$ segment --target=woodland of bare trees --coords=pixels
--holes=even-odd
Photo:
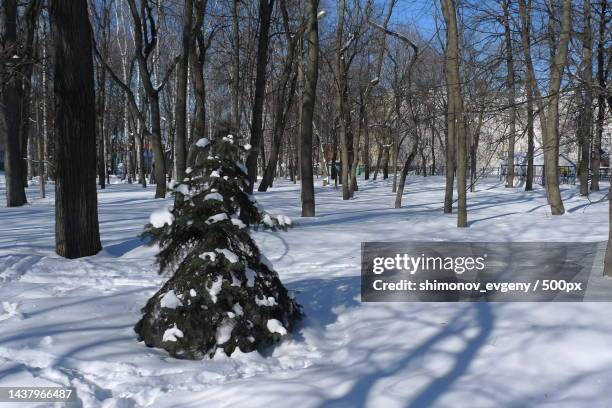
[[[565,213],[561,192],[559,158],[562,153],[576,160],[581,196],[607,187],[609,161],[612,103],[609,73],[612,67],[612,3],[607,0],[255,0],[21,0],[0,0],[0,65],[3,148],[7,207],[26,205],[26,186],[37,182],[44,197],[46,183],[54,184],[57,210],[57,253],[70,257],[90,255],[100,250],[95,192],[117,182],[155,185],[154,198],[164,198],[173,181],[182,181],[190,166],[198,161],[196,143],[223,128],[231,128],[237,142],[248,148],[244,158],[252,190],[267,191],[280,177],[301,185],[302,216],[316,216],[316,186],[335,188],[344,201],[359,195],[360,184],[388,179],[397,209],[410,200],[403,187],[414,177],[444,176],[446,186],[441,213],[457,213],[457,227],[468,227],[470,194],[485,174],[506,164],[502,176],[506,187],[530,191],[542,184],[553,216]],[[533,160],[538,154],[544,156],[540,177]],[[517,152],[524,152],[524,161],[517,163]],[[605,258],[612,271],[612,252]]]

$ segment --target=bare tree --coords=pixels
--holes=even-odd
[[[442,0],[442,8],[444,17],[446,24],[447,37],[446,54],[446,77],[448,93],[449,117],[449,133],[447,149],[452,149],[451,145],[451,141],[456,139],[457,147],[457,182],[458,210],[457,227],[467,227],[467,208],[466,185],[467,161],[467,147],[466,128],[463,107],[463,98],[461,88],[461,81],[459,71],[459,33],[457,25],[457,17],[454,0]]]
[[[543,132],[545,179],[548,201],[553,215],[560,215],[565,212],[559,188],[559,170],[558,166],[559,144],[559,95],[563,73],[567,61],[568,47],[571,31],[571,0],[563,0],[562,5],[561,26],[559,40],[555,50],[551,49],[552,62],[550,68],[550,77],[547,101],[546,126]],[[554,24],[553,10],[549,9],[549,25]],[[549,38],[550,43],[554,42],[554,38]],[[550,29],[551,37],[554,30]]]
[[[339,0],[337,10],[338,17],[336,30],[335,55],[335,73],[336,89],[337,93],[336,98],[336,107],[339,120],[339,133],[340,139],[342,171],[341,175],[342,189],[342,195],[344,200],[350,199],[348,169],[349,161],[348,134],[346,112],[347,108],[346,65],[344,54],[346,50],[344,35],[346,4],[346,0]]]
[[[250,141],[251,149],[248,154],[246,163],[249,179],[249,193],[253,191],[254,184],[257,178],[257,166],[258,156],[262,147],[263,120],[262,120],[266,82],[266,71],[268,60],[269,34],[272,13],[274,5],[274,0],[259,0],[259,31],[257,51],[256,73],[254,98],[251,119],[251,132]]]
[[[185,174],[187,155],[186,141],[187,125],[187,94],[189,65],[192,31],[193,7],[193,0],[185,0],[184,4],[181,52],[177,70],[177,83],[175,113],[176,129],[174,141],[174,175],[177,182],[183,181]]]
[[[232,0],[232,8],[231,12],[232,18],[232,32],[233,42],[232,47],[233,51],[232,55],[231,84],[231,91],[232,95],[231,106],[231,123],[234,130],[239,131],[241,122],[241,108],[242,104],[240,103],[241,93],[241,77],[240,73],[241,63],[240,53],[241,45],[239,19],[239,0]]]
[[[510,8],[511,0],[501,0],[503,12],[502,22],[504,27],[505,47],[507,75],[508,100],[509,110],[509,132],[508,139],[506,187],[510,188],[514,187],[514,175],[516,128],[516,102],[514,58],[512,33],[511,28]]]
[[[607,12],[608,1],[601,0],[599,9],[597,10],[599,19],[597,45],[597,109],[596,130],[593,137],[592,161],[593,175],[591,183],[591,191],[599,191],[600,187],[599,183],[600,179],[601,153],[602,149],[601,145],[604,128],[605,115],[606,109],[606,76],[608,72],[605,66],[605,49],[607,26],[608,21]]]
[[[3,5],[4,27],[2,34],[2,56],[0,56],[0,78],[2,82],[2,106],[6,128],[5,172],[6,182],[6,198],[8,207],[20,206],[26,203],[25,189],[27,182],[26,163],[25,159],[28,142],[30,99],[34,34],[42,3],[41,0],[31,0],[27,4],[23,19],[24,27],[19,27],[18,1],[14,0],[6,0]]]
[[[207,0],[195,0],[194,8],[195,10],[195,21],[193,29],[193,36],[190,47],[190,58],[191,74],[194,90],[195,108],[195,112],[193,120],[193,136],[188,148],[187,165],[190,166],[195,163],[197,146],[195,142],[200,138],[204,137],[206,133],[206,101],[207,97],[204,73],[206,56],[216,32],[214,28],[207,32],[204,28],[204,18],[208,2]]]
[[[273,113],[274,121],[268,162],[263,175],[262,180],[259,185],[258,191],[267,191],[268,187],[272,186],[278,163],[279,156],[282,146],[283,135],[288,115],[293,103],[297,78],[294,71],[296,54],[306,26],[301,27],[296,34],[292,32],[289,25],[289,14],[285,0],[279,1],[279,7],[281,11],[285,36],[287,45],[287,54],[283,62],[283,68],[277,83],[275,95],[273,101]]]
[[[158,40],[157,35],[157,28],[149,0],[141,0],[140,7],[140,11],[137,7],[136,0],[128,0],[128,2],[134,25],[134,30],[135,50],[142,82],[148,101],[151,118],[151,140],[155,164],[154,171],[156,186],[155,198],[163,198],[166,194],[166,171],[164,151],[162,146],[161,125],[161,120],[159,96],[161,90],[165,84],[165,80],[160,83],[155,84],[153,80],[153,71],[149,64],[149,58],[155,47]],[[170,73],[175,64],[173,62],[168,73]]]

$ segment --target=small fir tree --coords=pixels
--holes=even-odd
[[[143,316],[134,329],[147,346],[166,349],[173,357],[191,359],[212,357],[220,347],[229,357],[237,347],[243,352],[251,352],[276,342],[289,333],[302,315],[300,307],[282,284],[271,264],[260,251],[250,236],[249,227],[280,228],[285,229],[291,225],[291,219],[283,216],[273,217],[261,210],[252,196],[246,193],[248,185],[246,168],[239,160],[240,149],[248,150],[251,146],[239,147],[231,135],[220,136],[213,140],[201,139],[197,142],[198,156],[205,156],[194,168],[188,168],[183,182],[173,187],[175,203],[172,209],[153,212],[143,234],[161,247],[157,257],[161,273],[174,272],[168,281],[147,303],[142,310]]]

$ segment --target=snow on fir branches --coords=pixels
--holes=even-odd
[[[247,151],[249,146],[240,147],[232,135],[219,134],[214,140],[200,139],[196,143],[201,158],[193,168],[188,168],[183,182],[172,185],[175,202],[172,208],[154,212],[142,235],[161,248],[156,258],[161,272],[172,275],[158,292],[153,295],[142,310],[143,316],[135,327],[139,339],[150,347],[163,348],[176,358],[197,359],[214,356],[218,348],[229,356],[237,347],[243,352],[250,352],[275,343],[290,332],[302,315],[300,307],[282,284],[272,265],[260,251],[250,236],[249,227],[274,229],[291,227],[292,223],[288,217],[267,215],[257,204],[253,196],[246,193],[248,185],[246,167],[239,161],[240,151]]]

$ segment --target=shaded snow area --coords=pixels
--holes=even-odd
[[[169,358],[166,352],[145,347],[137,341],[132,327],[140,318],[140,309],[163,282],[153,262],[156,248],[145,247],[137,237],[152,212],[172,203],[153,199],[155,189],[115,183],[99,193],[100,225],[104,250],[96,256],[70,261],[54,255],[53,197],[39,201],[35,186],[28,193],[30,205],[20,208],[0,208],[0,386],[74,386],[83,407],[355,407],[612,407],[612,322],[609,303],[535,303],[360,303],[360,245],[361,241],[446,240],[499,241],[604,241],[607,236],[607,201],[591,204],[573,186],[562,189],[568,214],[552,218],[542,190],[529,193],[505,188],[495,180],[484,181],[469,197],[470,229],[457,230],[455,215],[442,215],[443,178],[409,177],[402,208],[394,209],[390,183],[361,181],[355,200],[341,201],[341,191],[332,187],[316,188],[317,218],[300,219],[299,186],[278,180],[269,192],[255,195],[270,214],[284,214],[294,219],[295,228],[277,233],[261,229],[253,235],[289,290],[294,291],[307,316],[291,337],[263,354],[235,352],[231,359],[220,353],[212,360],[188,361]],[[175,293],[165,295],[168,307],[180,305],[181,299]],[[268,329],[279,334],[285,329],[280,322],[268,321]],[[180,338],[181,328],[170,328],[165,337]],[[0,205],[4,205],[4,182],[0,180]],[[223,340],[231,326],[216,334]],[[602,198],[601,194],[591,196],[592,202]]]

